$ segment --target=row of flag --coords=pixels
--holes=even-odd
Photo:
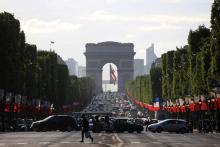
[[[177,113],[181,112],[183,113],[187,111],[194,112],[202,111],[215,110],[220,110],[220,98],[214,98],[206,100],[203,96],[202,97],[193,99],[188,98],[184,99],[181,98],[176,100],[176,102],[174,102],[170,100],[168,100],[164,102],[162,102],[160,98],[155,98],[154,101],[153,105],[145,103],[144,103],[133,98],[130,99],[133,103],[140,106],[140,107],[148,109],[150,111],[167,110],[165,111]]]
[[[132,98],[131,101],[133,101],[135,104],[140,106],[140,107],[148,109],[150,111],[167,110],[165,111],[172,112],[186,112],[188,109],[191,112],[201,111],[214,110],[220,110],[220,98],[215,98],[214,101],[206,101],[196,102],[196,104],[193,100],[190,104],[184,105],[179,105],[175,104],[168,106],[158,106],[157,102],[154,102],[154,105],[152,105],[136,100]]]
[[[52,103],[48,101],[45,100],[45,101],[38,99],[31,99],[26,96],[18,95],[13,95],[12,93],[8,92],[6,94],[6,100],[4,106],[4,110],[2,109],[3,103],[4,90],[2,89],[0,89],[0,112],[4,112],[2,111],[9,112],[13,112],[18,113],[22,112],[43,113],[52,113],[54,109],[54,107]]]
[[[154,105],[148,104],[137,100],[133,98],[129,99],[135,104],[140,106],[140,107],[148,109],[150,111],[156,111],[160,110],[159,102],[157,101],[154,102]]]

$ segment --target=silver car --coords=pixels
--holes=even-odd
[[[169,132],[184,133],[188,132],[188,128],[187,124],[185,120],[177,119],[168,119],[161,121],[157,123],[149,125],[148,128],[148,130],[154,132],[154,133],[157,132],[159,133],[163,131]]]

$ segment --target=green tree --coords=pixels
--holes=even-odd
[[[174,98],[174,96],[172,94],[172,90],[173,76],[174,70],[173,66],[174,60],[174,51],[168,51],[166,55],[167,55],[166,60],[167,58],[166,62],[167,66],[166,71],[167,80],[165,81],[166,83],[167,88],[168,92],[167,95],[168,93],[167,97],[170,98]]]
[[[190,30],[188,37],[188,42],[189,46],[188,48],[189,64],[189,71],[190,79],[191,85],[190,83],[191,93],[193,94],[197,94],[196,90],[196,74],[195,70],[197,65],[196,64],[196,59],[197,53],[201,52],[202,50],[202,46],[204,46],[204,43],[207,38],[210,38],[210,30],[203,25],[204,26],[199,26],[197,30],[194,31]],[[199,63],[198,61],[197,63]]]
[[[153,67],[152,69],[151,67],[150,74],[151,79],[152,91],[152,96],[153,98],[158,97],[162,98],[162,69],[159,67]]]
[[[218,0],[214,0],[214,2],[212,6],[211,17],[211,40],[210,44],[211,46],[211,66],[210,70],[212,81],[212,87],[216,86],[217,82],[219,85],[220,81],[220,47],[220,1]]]
[[[22,87],[21,74],[22,76],[22,68],[21,66],[22,64],[20,59],[22,55],[21,53],[25,43],[25,40],[24,33],[20,31],[20,24],[19,20],[15,19],[13,15],[9,13],[5,12],[4,13],[0,13],[0,65],[1,69],[0,74],[0,88],[2,88],[8,91],[15,92],[20,92]]]
[[[39,96],[37,94],[38,89],[37,88],[37,49],[36,45],[34,45],[26,44],[25,47],[23,55],[24,65],[23,63],[24,73],[24,87],[26,92],[25,94],[30,97],[35,97]]]

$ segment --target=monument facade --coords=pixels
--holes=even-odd
[[[86,44],[86,51],[84,54],[86,57],[86,75],[89,77],[93,78],[96,84],[96,93],[99,93],[103,91],[102,88],[102,72],[103,66],[107,63],[113,63],[117,66],[118,72],[118,91],[121,92],[125,92],[125,83],[127,80],[131,80],[133,79],[134,69],[134,56],[135,54],[134,49],[134,45],[131,43],[108,42],[107,42],[103,42],[99,43],[90,43]]]

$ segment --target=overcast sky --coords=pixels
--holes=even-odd
[[[145,50],[151,43],[155,43],[155,51],[158,57],[169,50],[174,50],[178,46],[182,46],[187,44],[187,36],[190,29],[196,29],[200,25],[205,24],[208,28],[210,25],[210,13],[213,0],[0,0],[0,12],[6,11],[14,14],[16,18],[20,20],[21,24],[21,29],[25,31],[27,43],[36,44],[38,49],[49,50],[51,40],[55,42],[52,47],[63,59],[72,58],[78,61],[80,65],[85,65],[85,58],[83,54],[85,51],[85,44],[89,42],[94,43],[106,41],[129,42],[134,43],[136,54],[135,58],[141,58],[145,59]]]

